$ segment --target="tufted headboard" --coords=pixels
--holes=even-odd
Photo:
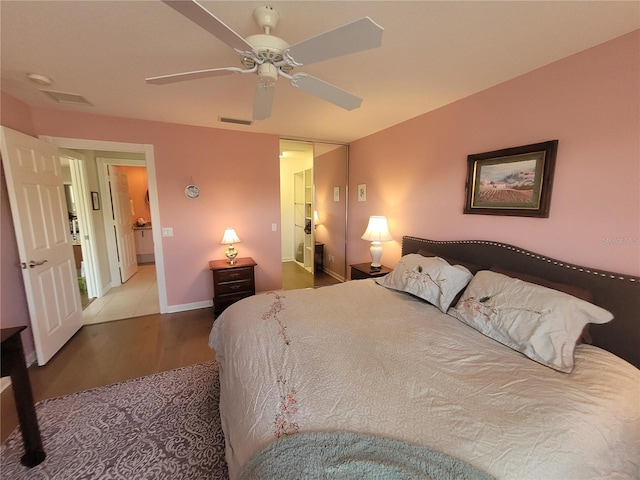
[[[599,270],[567,263],[510,245],[492,241],[474,240],[438,241],[405,236],[402,243],[402,255],[425,250],[453,259],[479,264],[486,268],[497,266],[510,270],[540,277],[555,282],[574,285],[590,292],[593,303],[611,312],[614,316],[613,321],[603,325],[589,325],[593,344],[611,352],[640,368],[640,277]]]

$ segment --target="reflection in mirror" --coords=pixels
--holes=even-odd
[[[281,227],[283,289],[312,288],[341,282],[346,280],[346,201],[348,148],[344,145],[285,140],[280,141]]]
[[[342,282],[346,280],[346,200],[348,147],[344,145],[336,145],[321,143],[314,143],[314,170],[315,206],[318,218],[315,230],[316,249],[321,250],[318,254],[319,264],[316,269],[324,273],[328,278],[323,277],[316,274],[316,286],[322,282],[337,283],[333,279]]]

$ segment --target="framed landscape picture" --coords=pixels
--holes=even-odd
[[[554,140],[540,143],[469,155],[466,188],[466,199],[464,213],[469,214],[502,215],[540,217],[548,217],[549,213],[552,185],[558,141]]]

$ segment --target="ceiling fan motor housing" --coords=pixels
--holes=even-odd
[[[289,47],[289,44],[280,38],[273,35],[262,34],[250,35],[245,39],[258,53],[258,58],[264,61],[278,62],[283,61],[282,52]]]

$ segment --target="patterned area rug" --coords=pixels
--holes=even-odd
[[[12,433],[0,451],[0,477],[8,479],[118,479],[127,480],[150,479],[228,479],[227,467],[224,457],[224,439],[219,416],[219,389],[218,366],[214,361],[199,364],[39,402],[36,407],[46,458],[39,466],[29,469],[20,464],[20,457],[24,454],[19,428]]]

